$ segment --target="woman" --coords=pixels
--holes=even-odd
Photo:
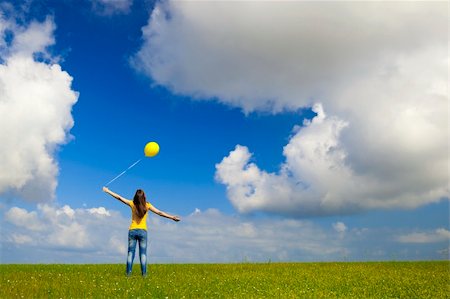
[[[106,187],[103,187],[103,191],[127,205],[131,208],[132,214],[132,221],[129,228],[128,239],[128,251],[126,272],[127,276],[131,275],[132,268],[137,241],[139,244],[139,249],[141,269],[142,276],[146,276],[146,258],[147,236],[147,227],[146,220],[148,211],[151,211],[157,215],[171,219],[175,221],[180,221],[180,217],[171,215],[159,210],[146,201],[144,190],[138,189],[135,194],[133,200],[129,200],[113,192]]]

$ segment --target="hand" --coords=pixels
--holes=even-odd
[[[108,192],[110,190],[106,187],[104,187],[101,189],[105,192]]]
[[[173,215],[172,220],[177,222],[180,221],[180,217],[178,216],[174,216]]]

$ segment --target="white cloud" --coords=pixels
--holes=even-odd
[[[133,0],[91,0],[94,11],[98,12],[99,14],[106,15],[118,14],[120,13],[124,14],[129,12],[133,2]]]
[[[56,232],[49,234],[47,239],[48,243],[54,246],[60,247],[68,249],[72,249],[89,248],[91,245],[88,239],[86,227],[76,222],[66,225],[56,224],[57,228]]]
[[[255,220],[226,215],[214,209],[209,209],[203,212],[199,210],[183,218],[181,222],[175,223],[152,214],[148,219],[149,237],[149,257],[152,262],[197,262],[220,261],[224,262],[250,260],[254,261],[281,260],[327,260],[338,259],[345,250],[333,233],[325,230],[308,221],[263,219]],[[5,228],[1,246],[21,250],[24,246],[35,251],[44,251],[43,256],[36,258],[35,263],[52,257],[52,261],[65,260],[77,260],[82,256],[93,262],[113,261],[117,262],[124,261],[127,248],[127,231],[130,220],[115,211],[107,210],[103,207],[87,209],[74,209],[68,206],[60,207],[40,204],[35,211],[27,211],[21,208],[13,207],[6,211],[2,226]],[[35,223],[39,223],[41,229],[32,231],[28,228]],[[100,218],[93,210],[106,211]],[[84,252],[89,252],[89,257],[84,256]]]
[[[148,217],[149,241],[148,257],[150,263],[192,262],[293,261],[377,260],[394,259],[442,259],[442,242],[449,240],[449,231],[442,228],[426,232],[426,237],[413,230],[409,231],[389,228],[361,228],[355,227],[349,230],[346,224],[339,221],[323,227],[311,221],[290,219],[251,217],[224,214],[214,208],[203,211],[197,210],[176,223],[152,214]],[[41,203],[34,212],[16,207],[9,208],[0,219],[2,230],[2,262],[77,262],[84,263],[115,262],[125,262],[127,247],[127,234],[130,218],[122,216],[119,212],[102,207],[88,208],[73,208],[69,206],[60,207]],[[38,224],[39,230],[30,230],[31,226]],[[101,216],[91,210],[104,211]],[[422,244],[425,238],[427,244]]]
[[[227,186],[227,195],[233,205],[241,212],[262,211],[301,216],[347,214],[377,208],[412,208],[427,203],[437,201],[447,194],[444,170],[446,164],[432,168],[439,173],[423,173],[428,167],[421,161],[406,161],[417,165],[401,165],[410,168],[418,168],[416,173],[401,174],[400,170],[396,178],[393,173],[383,175],[377,173],[382,166],[376,165],[362,173],[352,169],[354,164],[342,143],[341,134],[347,129],[348,123],[335,117],[327,117],[319,104],[313,107],[317,114],[311,121],[306,121],[303,127],[298,127],[283,152],[286,158],[278,173],[269,173],[261,169],[251,161],[252,156],[247,147],[238,145],[229,155],[216,165],[216,179]],[[424,170],[418,171],[422,165]],[[393,166],[392,171],[397,170]],[[420,186],[414,185],[420,182]],[[434,175],[434,179],[429,178]]]
[[[92,208],[87,210],[89,213],[103,217],[106,216],[111,216],[110,212],[103,207],[98,207],[100,208]]]
[[[333,223],[332,226],[335,231],[339,233],[345,233],[347,230],[347,226],[342,222],[335,222],[337,223]]]
[[[18,234],[12,234],[11,236],[14,243],[19,244],[27,244],[32,243],[32,238],[30,236]]]
[[[61,209],[57,210],[56,213],[59,217],[59,215],[64,215],[70,217],[68,218],[73,218],[75,214],[75,212],[70,206],[66,205],[64,205]]]
[[[5,220],[19,227],[27,228],[32,231],[41,231],[45,229],[45,224],[38,218],[37,211],[29,212],[23,209],[16,207],[12,207],[5,215]]]
[[[106,244],[118,245],[117,240],[118,226],[123,224],[123,231],[126,231],[129,223],[117,212],[109,211],[102,207],[87,209],[73,209],[67,205],[61,207],[45,204],[38,204],[37,210],[29,212],[23,208],[13,207],[6,212],[4,217],[5,223],[12,224],[11,229],[6,232],[6,239],[18,246],[25,243],[29,246],[36,248],[46,248],[51,251],[55,250],[66,250],[95,251],[97,255],[104,256],[123,251],[122,246],[112,247],[113,248],[105,247]]]
[[[13,43],[10,50],[11,55],[27,57],[32,57],[33,54],[37,53],[41,53],[46,54],[46,48],[54,44],[55,42],[53,35],[53,31],[55,30],[55,25],[52,19],[48,17],[45,21],[41,23],[34,21],[30,23],[27,27],[20,27],[14,24],[14,33],[15,35]]]
[[[128,243],[124,242],[124,238],[120,238],[114,235],[112,236],[111,236],[109,240],[109,247],[115,249],[115,251],[123,256],[125,256],[127,253],[127,244]]]
[[[156,84],[164,85],[174,92],[203,100],[213,99],[242,108],[245,112],[267,110],[274,112],[310,107],[320,112],[313,121],[297,127],[283,151],[286,161],[277,173],[268,173],[250,161],[251,155],[247,147],[240,145],[217,165],[216,178],[226,186],[230,201],[240,212],[262,211],[304,216],[349,213],[378,208],[414,208],[449,196],[448,179],[449,152],[448,103],[448,73],[447,32],[448,18],[445,2],[396,2],[386,3],[364,2],[221,2],[166,1],[157,5],[143,31],[144,44],[134,58],[135,66],[153,79]]]
[[[52,20],[48,18],[42,23],[32,22],[27,26],[19,26],[11,20],[5,20],[0,14],[0,24],[2,44],[5,48],[1,50],[0,79],[0,134],[1,138],[0,149],[0,194],[11,194],[33,201],[47,200],[53,197],[57,183],[58,167],[54,155],[59,146],[67,142],[70,137],[69,132],[74,123],[71,113],[72,106],[77,102],[78,94],[71,89],[72,77],[66,72],[62,70],[60,65],[48,61],[54,58],[45,50],[54,43],[53,31],[55,26]],[[9,30],[12,40],[5,43],[5,30]],[[37,54],[43,62],[33,59]]]
[[[444,228],[439,228],[433,231],[423,232],[415,232],[399,236],[397,240],[402,243],[431,243],[442,242],[446,241],[449,242],[450,240],[450,231]]]
[[[297,108],[310,105],[312,99],[329,95],[330,88],[337,88],[341,85],[350,85],[354,79],[365,75],[375,67],[396,59],[396,55],[406,55],[418,49],[439,44],[445,53],[447,33],[446,3],[425,3],[397,2],[393,3],[317,2],[238,2],[216,1],[203,2],[187,1],[164,1],[157,4],[150,17],[148,25],[143,28],[144,44],[136,56],[137,65],[157,83],[168,87],[175,92],[195,96],[200,99],[215,98],[248,111],[267,108],[277,111],[284,108]],[[386,67],[396,67],[389,63]]]
[[[184,218],[178,223],[162,221],[158,218],[151,218],[149,225],[153,242],[151,246],[153,255],[149,257],[152,261],[163,262],[228,262],[251,261],[276,261],[299,260],[307,261],[316,260],[326,260],[341,259],[342,253],[346,250],[340,239],[333,233],[320,227],[309,221],[282,219],[250,219],[226,215],[214,209],[209,209],[203,212],[197,211]]]

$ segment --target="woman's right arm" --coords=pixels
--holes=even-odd
[[[103,191],[108,194],[124,203],[125,204],[129,206],[130,205],[129,203],[130,201],[125,198],[114,192],[113,192],[106,187],[103,187]]]

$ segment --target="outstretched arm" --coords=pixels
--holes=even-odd
[[[179,216],[171,215],[160,210],[151,205],[150,204],[149,210],[158,215],[178,222],[180,220]]]
[[[108,194],[124,203],[125,204],[129,206],[130,204],[129,205],[129,200],[125,198],[114,192],[113,192],[106,187],[103,187],[103,191]]]

